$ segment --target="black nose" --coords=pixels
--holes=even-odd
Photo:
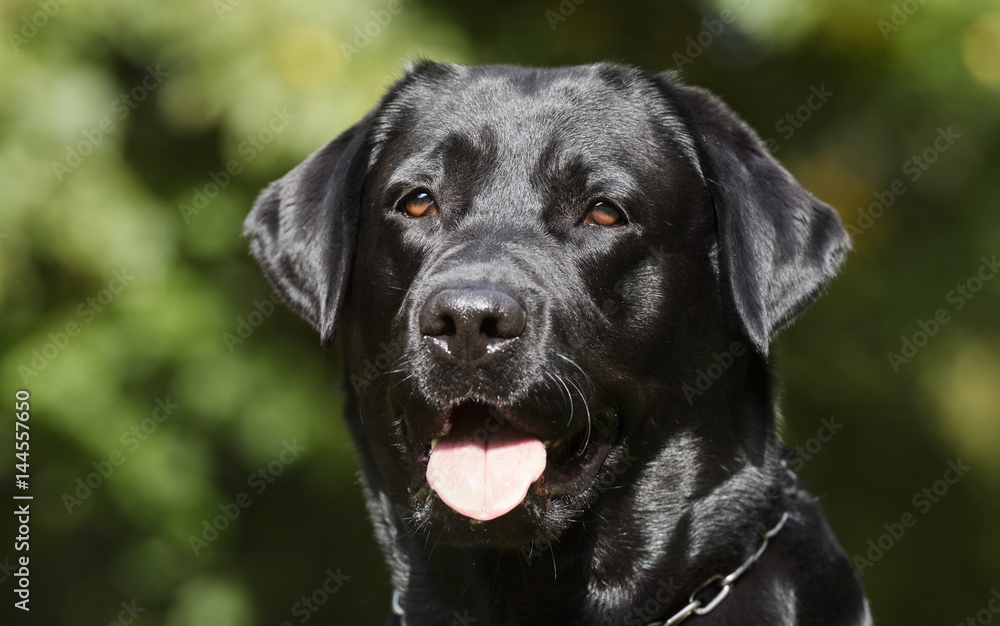
[[[523,307],[512,295],[497,287],[474,286],[444,289],[432,295],[425,303],[420,312],[419,325],[422,334],[431,339],[457,361],[469,364],[496,353],[503,345],[523,333],[526,323],[526,313]]]

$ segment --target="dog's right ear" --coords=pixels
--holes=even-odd
[[[249,238],[251,251],[274,286],[288,305],[319,331],[324,349],[332,342],[336,329],[339,310],[347,284],[353,257],[360,210],[360,196],[367,166],[367,135],[375,115],[374,111],[334,140],[310,156],[281,179],[273,183],[262,192],[244,223],[243,234]]]
[[[683,85],[669,72],[656,77],[670,96],[692,136],[705,183],[716,212],[721,277],[745,333],[759,354],[767,357],[773,337],[811,304],[836,273],[850,247],[850,241],[835,210],[809,193],[768,151],[755,132],[719,99],[705,89]]]

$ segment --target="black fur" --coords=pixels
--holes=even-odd
[[[370,512],[409,626],[451,624],[473,616],[477,626],[520,624],[627,625],[665,619],[684,606],[690,593],[711,576],[731,572],[759,547],[764,531],[788,511],[788,525],[715,610],[688,623],[707,626],[761,624],[870,625],[862,585],[809,497],[785,494],[768,352],[772,337],[812,302],[835,272],[850,244],[834,210],[808,193],[768,154],[754,133],[714,96],[673,78],[608,64],[554,69],[422,64],[408,71],[368,116],[262,193],[244,229],[271,282],[329,344],[338,325],[347,374],[347,418],[359,451]],[[429,490],[424,476],[430,439],[447,427],[459,406],[490,415],[545,440],[569,440],[566,457],[551,456],[546,473],[521,506],[495,520],[476,524],[448,508]],[[515,296],[528,315],[524,331],[490,358],[473,364],[441,357],[418,326],[419,309],[441,288],[496,286]],[[628,222],[612,228],[585,224],[580,219],[595,199],[615,203]],[[438,215],[411,219],[397,210],[401,200],[418,188],[435,195]],[[716,364],[717,380],[706,386],[696,373]]]

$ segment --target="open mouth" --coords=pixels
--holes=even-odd
[[[425,476],[430,489],[443,503],[456,512],[473,520],[488,521],[508,513],[529,499],[547,499],[554,496],[579,494],[592,484],[612,445],[609,424],[588,422],[585,427],[561,439],[550,439],[539,433],[528,432],[527,427],[510,411],[478,402],[464,401],[445,411],[443,429],[423,447],[427,462]]]

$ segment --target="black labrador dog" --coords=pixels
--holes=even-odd
[[[410,626],[455,624],[496,625],[861,625],[872,623],[860,581],[810,497],[796,490],[779,437],[768,348],[774,336],[814,300],[838,268],[850,244],[834,210],[811,195],[773,159],[752,130],[707,90],[682,85],[674,76],[608,64],[551,69],[421,63],[407,71],[370,113],[262,193],[245,223],[253,254],[289,305],[318,330],[325,347],[337,336],[345,357],[346,415],[360,456],[366,499],[396,589],[391,622]]]

